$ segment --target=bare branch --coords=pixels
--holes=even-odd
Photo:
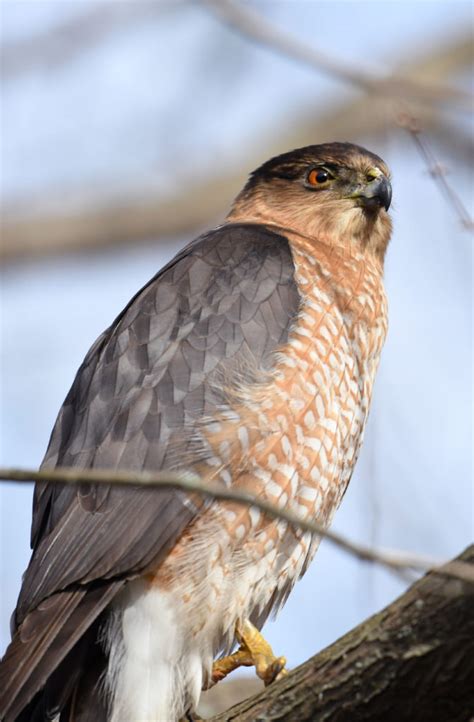
[[[336,104],[322,114],[319,106],[269,137],[268,134],[245,148],[246,153],[235,166],[224,173],[200,179],[191,195],[178,178],[170,195],[162,196],[148,186],[129,194],[122,188],[120,193],[90,197],[81,192],[60,192],[61,205],[53,206],[50,200],[57,194],[54,190],[41,197],[25,197],[14,204],[5,202],[2,214],[2,242],[0,246],[0,259],[4,261],[41,256],[62,251],[92,250],[104,247],[195,232],[220,219],[231,198],[239,191],[248,171],[258,160],[262,161],[287,149],[338,137],[356,137],[385,133],[394,120],[393,102],[389,98],[372,94],[361,94],[355,99]],[[405,61],[403,73],[431,83],[435,78],[444,78],[468,65],[472,57],[473,46],[470,35],[462,36],[422,56],[412,57]],[[421,124],[463,159],[473,157],[472,139],[451,127],[434,105],[422,104],[417,107],[416,114]]]
[[[364,95],[354,101],[343,103],[316,118],[312,112],[293,122],[288,128],[273,137],[259,138],[255,145],[245,149],[246,153],[239,162],[227,172],[201,179],[189,195],[186,184],[174,183],[177,188],[173,195],[161,196],[146,186],[130,195],[104,196],[92,199],[80,193],[60,194],[61,206],[51,206],[52,191],[47,197],[26,199],[13,206],[3,208],[1,223],[0,261],[35,258],[60,252],[73,252],[79,250],[97,250],[105,247],[183,235],[205,228],[221,219],[230,200],[240,189],[250,168],[254,166],[256,157],[262,161],[288,148],[314,143],[315,139],[330,139],[336,137],[356,137],[368,134],[374,136],[383,132],[391,122],[391,113],[387,101]],[[440,139],[450,143],[450,148],[465,159],[473,156],[472,140],[443,125],[440,118],[425,106],[424,113],[421,108],[418,116],[426,127]]]
[[[429,573],[383,610],[366,620],[277,682],[265,688],[262,692],[211,718],[207,722],[253,722],[257,720],[312,722],[402,722],[473,722],[474,694],[474,587],[458,581],[448,581]],[[474,547],[470,546],[456,559],[457,563],[474,563]]]
[[[298,39],[274,26],[261,15],[241,3],[237,4],[231,0],[201,0],[225,22],[247,37],[276,51],[330,74],[339,79],[357,86],[368,92],[395,98],[409,98],[426,102],[448,101],[468,110],[472,110],[472,96],[468,93],[452,87],[418,82],[408,77],[394,74],[384,78],[348,65],[326,55],[314,48],[304,44]]]
[[[202,482],[195,474],[179,475],[166,472],[162,473],[115,471],[103,469],[58,468],[52,469],[31,470],[27,469],[0,468],[0,480],[20,482],[29,482],[33,481],[74,484],[82,483],[103,484],[114,484],[133,487],[139,485],[160,488],[173,488],[198,494],[208,498],[229,501],[248,506],[254,506],[272,518],[281,519],[302,530],[327,539],[336,546],[363,561],[377,563],[392,570],[407,569],[422,571],[430,571],[474,583],[474,565],[457,562],[448,563],[424,556],[406,553],[402,551],[377,550],[349,540],[341,534],[325,528],[317,523],[304,520],[290,510],[280,508],[260,498],[241,490]]]
[[[93,4],[91,8],[62,20],[46,30],[21,39],[3,43],[0,49],[0,74],[4,81],[8,81],[30,70],[48,70],[60,67],[80,54],[101,43],[107,36],[124,28],[129,28],[131,23],[151,17],[172,4],[170,0],[160,0],[160,2],[120,3],[107,3]]]
[[[471,95],[455,89],[416,81],[409,77],[392,74],[386,78],[380,78],[360,70],[356,70],[305,45],[298,39],[280,30],[267,21],[262,15],[230,0],[201,0],[212,9],[224,20],[246,36],[277,51],[317,68],[322,69],[338,78],[351,82],[373,95],[386,96],[396,100],[410,99],[420,101],[448,100],[452,103],[461,99],[468,102],[466,108],[472,112],[473,100]],[[445,168],[437,162],[426,141],[422,138],[420,123],[413,117],[406,113],[398,113],[398,124],[409,132],[414,142],[427,164],[430,174],[440,187],[449,204],[453,207],[465,228],[473,230],[473,222],[468,212],[457,194],[447,181]],[[466,52],[472,56],[472,41]]]
[[[4,208],[1,221],[1,232],[0,259],[4,261],[14,258],[29,258],[61,251],[93,250],[99,248],[194,232],[198,229],[206,227],[210,219],[217,218],[225,204],[237,191],[242,178],[237,178],[213,178],[196,186],[192,195],[186,189],[169,196],[159,196],[149,188],[125,198],[118,196],[84,200],[81,196],[64,200],[62,208],[51,208],[46,199],[38,204],[42,211],[31,210],[28,200],[13,208]]]
[[[406,130],[410,135],[421,156],[425,162],[429,173],[434,180],[438,185],[442,193],[449,203],[465,228],[472,231],[474,230],[474,222],[459,196],[454,189],[449,183],[447,177],[447,168],[437,160],[431,148],[422,132],[421,126],[418,120],[406,113],[400,113],[398,122],[400,126]]]

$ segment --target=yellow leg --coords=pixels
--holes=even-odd
[[[241,666],[253,666],[253,661],[246,650],[240,648],[232,654],[222,658],[214,662],[212,670],[212,678],[211,685],[214,684],[223,679],[234,670]]]
[[[265,686],[287,674],[285,667],[286,663],[285,657],[276,657],[271,647],[261,634],[249,621],[245,620],[241,625],[237,625],[235,634],[240,646],[236,652],[215,662],[213,666],[211,684],[218,682],[228,675],[233,670],[241,666],[255,666],[257,675],[264,681]]]

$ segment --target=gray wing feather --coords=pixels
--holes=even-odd
[[[229,224],[199,238],[181,252],[141,290],[91,348],[60,411],[42,467],[67,466],[137,470],[162,470],[170,467],[169,448],[177,452],[184,429],[192,427],[202,415],[211,413],[218,403],[212,381],[216,372],[245,354],[255,357],[257,368],[272,366],[273,352],[285,342],[300,301],[294,278],[294,267],[287,239],[262,226],[250,224]],[[38,606],[51,596],[76,587],[83,590],[96,581],[110,579],[114,585],[157,565],[196,514],[182,492],[84,485],[77,487],[36,484],[32,532],[33,555],[25,576],[15,616],[15,627],[36,618]],[[99,605],[96,612],[87,605],[88,625],[103,608]],[[64,654],[71,648],[65,643]]]

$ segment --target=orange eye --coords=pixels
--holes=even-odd
[[[307,180],[310,185],[315,187],[324,185],[328,183],[333,177],[327,170],[323,169],[312,169],[308,175]]]

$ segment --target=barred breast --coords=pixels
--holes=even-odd
[[[363,437],[375,375],[388,324],[381,269],[375,260],[361,253],[353,254],[300,239],[291,239],[296,279],[303,303],[285,345],[275,356],[274,367],[247,382],[244,368],[239,382],[229,379],[228,401],[217,415],[203,423],[200,442],[208,451],[198,469],[203,477],[252,492],[281,507],[288,508],[306,518],[328,526],[351,477]],[[192,628],[192,633],[212,640],[212,653],[230,645],[236,620],[248,617],[258,624],[283,604],[296,580],[303,574],[320,540],[290,527],[285,522],[270,520],[255,508],[245,508],[236,504],[214,502],[179,541],[153,579],[153,584],[174,589]]]

